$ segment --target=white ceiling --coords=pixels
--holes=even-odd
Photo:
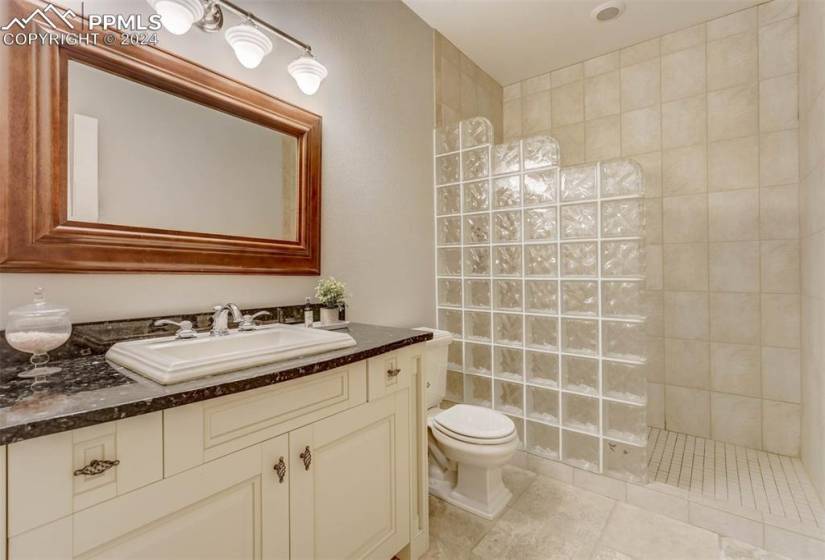
[[[604,0],[402,0],[431,26],[440,32],[502,85],[506,85],[705,21],[722,16],[759,3],[765,0],[625,0],[626,10],[617,20],[600,23],[590,17],[590,12]]]

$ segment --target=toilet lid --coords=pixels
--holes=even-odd
[[[433,422],[449,432],[480,440],[488,440],[505,438],[515,432],[515,426],[509,418],[499,412],[490,409],[472,405],[458,404],[434,416]]]

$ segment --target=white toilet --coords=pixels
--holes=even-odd
[[[512,495],[502,482],[501,467],[509,462],[518,445],[518,436],[514,424],[508,417],[494,410],[473,405],[459,404],[445,410],[438,408],[446,392],[447,355],[452,336],[448,332],[425,328],[420,328],[434,333],[434,339],[427,343],[427,356],[425,361],[427,384],[429,443],[429,492],[456,506],[488,519],[494,518],[505,508]]]

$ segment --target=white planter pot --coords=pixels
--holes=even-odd
[[[328,308],[322,307],[320,310],[320,320],[322,324],[326,324],[333,323],[338,321],[339,311],[337,307],[333,308]]]

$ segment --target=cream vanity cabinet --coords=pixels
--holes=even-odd
[[[339,368],[279,384],[121,420],[37,438],[7,446],[5,456],[7,483],[7,559],[12,560],[58,558],[109,559],[226,559],[391,558],[395,555],[416,558],[426,550],[426,452],[423,428],[422,343]]]

